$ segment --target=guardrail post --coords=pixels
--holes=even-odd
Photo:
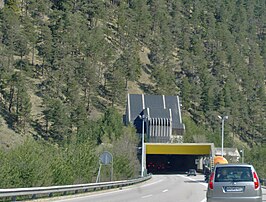
[[[33,194],[31,199],[36,199],[36,194]]]
[[[11,199],[12,202],[15,202],[16,200],[16,196],[12,196]]]

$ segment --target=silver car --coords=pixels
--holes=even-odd
[[[206,194],[207,202],[262,202],[262,194],[261,185],[257,173],[252,165],[244,164],[217,164],[211,174],[209,179],[207,192]]]

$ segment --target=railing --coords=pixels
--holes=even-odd
[[[20,196],[29,196],[33,199],[37,198],[38,195],[48,195],[49,197],[53,196],[54,193],[61,193],[64,195],[71,193],[75,193],[93,191],[104,189],[106,189],[117,188],[134,184],[142,182],[147,180],[151,178],[151,175],[144,177],[135,179],[119,181],[107,182],[96,183],[82,184],[72,185],[58,186],[42,187],[22,188],[4,189],[0,189],[0,199],[5,198],[6,200],[11,199],[11,201],[16,201],[17,197]]]
[[[266,185],[266,179],[260,179],[261,186],[262,185],[265,189]]]

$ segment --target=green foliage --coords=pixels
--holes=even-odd
[[[97,172],[96,170],[98,161],[95,155],[95,145],[88,141],[81,144],[75,144],[61,148],[42,142],[37,142],[34,140],[28,140],[23,144],[8,152],[0,151],[1,162],[0,173],[0,185],[2,188],[23,187],[30,187],[73,184],[78,183],[87,183],[92,181],[95,177]]]
[[[265,4],[264,0],[230,1],[226,0],[214,1],[191,1],[157,0],[113,1],[83,0],[51,1],[47,0],[37,1],[29,0],[25,1],[9,0],[0,12],[0,103],[7,112],[5,116],[15,131],[22,133],[32,130],[40,136],[60,145],[69,145],[72,140],[83,147],[88,141],[93,144],[109,143],[113,144],[123,136],[122,117],[110,106],[119,108],[124,105],[129,88],[128,80],[137,84],[147,82],[140,79],[142,67],[151,78],[153,89],[144,89],[144,93],[151,92],[159,94],[180,95],[185,112],[189,116],[185,117],[186,129],[185,141],[190,142],[208,141],[220,146],[220,126],[217,120],[217,114],[227,114],[230,118],[227,125],[225,147],[234,146],[235,142],[230,139],[232,135],[245,142],[251,147],[258,145],[254,138],[261,138],[265,133],[266,101],[265,74],[266,43],[265,38]],[[80,176],[85,175],[81,170],[86,168],[81,166],[78,171],[78,176],[72,176],[73,168],[64,151],[60,150],[52,164],[54,178],[48,182],[57,184],[68,183],[72,181],[83,182]],[[7,167],[14,176],[14,180],[21,184],[20,177],[27,184],[35,184],[27,176],[36,175],[30,167],[35,167],[28,162],[31,166],[19,165],[25,168],[25,176],[17,170]],[[133,176],[134,171],[122,170],[129,165],[128,156],[118,155],[116,160],[119,171],[127,173],[123,177]],[[142,64],[139,56],[140,48],[149,49],[149,64]],[[36,104],[29,93],[33,92],[44,102]],[[95,111],[104,114],[101,120],[97,120]],[[42,111],[35,112],[31,110],[40,106]],[[71,149],[71,155],[81,152]],[[2,160],[6,162],[12,161],[9,157]],[[30,124],[34,123],[37,127],[33,129]],[[93,161],[89,154],[88,161]],[[32,86],[37,83],[35,90]],[[36,156],[27,156],[32,159]]]
[[[74,169],[71,174],[75,173],[74,177],[75,181],[74,183],[85,183],[89,181],[92,181],[93,178],[94,180],[97,172],[98,157],[94,154],[96,153],[95,148],[96,147],[94,143],[93,143],[89,140],[88,140],[81,144],[73,145],[73,150],[74,150],[72,155],[71,162]]]
[[[187,77],[184,77],[182,81],[181,92],[182,102],[185,109],[189,109],[191,107],[190,98],[191,93],[192,89],[190,88],[192,88],[190,83]]]
[[[210,142],[215,144],[216,143],[215,139],[211,138],[210,139],[210,135],[214,136],[214,134],[212,134],[203,126],[198,126],[189,116],[185,115],[183,118],[183,121],[186,126],[186,131],[184,137],[184,142],[189,143],[201,143]],[[205,138],[207,137],[208,139]]]
[[[245,162],[253,164],[260,178],[265,178],[266,174],[266,170],[265,166],[266,160],[265,162],[266,149],[265,145],[261,145],[261,147],[259,146],[257,146],[251,149],[245,149]]]
[[[70,132],[70,126],[69,113],[68,111],[61,101],[57,99],[50,99],[52,100],[48,100],[47,107],[48,107],[45,113],[46,115],[46,119],[49,123],[50,122],[51,127],[49,129],[54,140],[59,141],[65,140],[66,137],[67,139]]]
[[[136,35],[138,39],[144,42],[146,42],[149,40],[149,36],[151,32],[151,25],[152,23],[151,18],[151,14],[149,11],[149,7],[147,3],[147,0],[137,0],[133,2],[132,3],[132,14],[133,16],[132,23],[134,23],[135,31],[136,31]]]
[[[10,9],[15,12],[19,12],[19,4],[18,0],[9,0],[6,2],[6,6],[9,10]]]
[[[114,171],[113,176],[113,180],[120,180],[132,178],[138,176],[139,176],[139,172],[140,168],[139,160],[137,158],[137,149],[136,149],[139,142],[139,139],[137,138],[135,129],[132,127],[123,127],[122,129],[120,128],[121,132],[121,136],[116,139],[112,144],[108,146],[108,144],[103,144],[103,150],[106,150],[112,153],[113,157],[113,167]],[[103,172],[103,177],[100,178],[103,179],[109,180],[108,174],[111,174],[107,172]],[[105,168],[109,170],[111,169],[109,168]]]
[[[102,119],[101,128],[101,140],[106,143],[115,141],[123,134],[121,128],[123,128],[123,125],[121,116],[115,108],[110,108],[108,109],[107,109]]]
[[[2,39],[1,41],[10,49],[9,53],[12,55],[14,54],[15,50],[15,42],[17,37],[20,33],[19,20],[19,16],[11,9],[4,9],[2,13],[1,11],[1,21],[3,21],[1,24]],[[6,23],[3,23],[4,22]]]
[[[23,187],[61,185],[94,182],[97,176],[98,164],[98,157],[101,153],[96,149],[102,147],[97,147],[95,143],[89,139],[85,140],[82,142],[78,141],[73,137],[70,144],[66,144],[62,147],[55,146],[43,141],[38,141],[30,139],[26,141],[21,145],[9,151],[0,151],[0,161],[1,165],[0,170],[0,185],[2,188]],[[113,154],[114,162],[114,180],[119,180],[131,178],[138,176],[139,164],[136,153],[136,149],[138,142],[138,140],[134,129],[130,127],[120,127],[121,133],[119,137],[113,141],[112,146],[107,148],[103,148],[104,150],[108,150]]]
[[[124,48],[123,54],[121,54],[114,64],[114,67],[122,73],[125,80],[126,85],[125,88],[128,88],[127,82],[130,81],[137,81],[140,75],[140,71],[141,65],[140,60],[138,56],[138,46],[137,48],[135,44],[130,44]],[[122,90],[124,90],[123,87]]]
[[[3,158],[1,158],[1,177],[0,175],[1,183],[1,187],[11,188],[12,187],[23,187],[40,186],[44,186],[52,183],[50,174],[51,170],[49,168],[49,163],[50,159],[53,155],[54,151],[45,144],[42,145],[32,140],[27,140],[23,145],[16,148],[11,151],[7,152],[2,152]]]
[[[59,111],[53,118],[45,116],[49,124],[38,124],[47,132],[46,136],[62,141],[78,127],[75,121],[75,112],[81,103],[85,106],[86,111],[82,119],[86,124],[95,107],[103,112],[110,106],[123,106],[128,89],[128,80],[138,84],[142,65],[145,67],[155,85],[153,91],[158,94],[181,95],[185,110],[203,111],[202,119],[209,119],[206,114],[223,113],[229,113],[234,119],[234,125],[231,129],[236,133],[243,133],[247,136],[252,133],[255,125],[255,134],[263,134],[263,127],[257,127],[262,122],[260,117],[265,117],[265,73],[264,69],[265,41],[263,34],[265,4],[261,1],[230,2],[222,0],[218,3],[210,1],[143,1],[139,0],[133,1],[110,2],[94,1],[75,1],[69,0],[64,2],[43,0],[41,3],[29,0],[18,5],[18,1],[8,1],[0,16],[1,22],[0,30],[3,46],[1,53],[1,83],[5,84],[10,83],[13,71],[27,71],[30,67],[43,82],[39,89],[42,95],[52,100],[56,98]],[[140,62],[139,53],[142,46],[150,50],[149,56],[150,64],[146,66]],[[12,86],[1,86],[2,94],[6,103],[10,103],[13,91]],[[46,114],[50,109],[49,101],[45,101]],[[14,101],[8,108],[12,113]],[[15,60],[28,60],[32,62],[18,62]],[[64,125],[65,131],[59,128],[60,124]],[[210,128],[218,128],[211,122]]]
[[[126,83],[124,79],[123,78],[123,73],[120,71],[116,69],[109,73],[107,77],[109,81],[107,84],[106,89],[108,93],[110,101],[111,101],[111,106],[114,107],[116,103],[117,105],[122,103],[126,95],[125,93]]]

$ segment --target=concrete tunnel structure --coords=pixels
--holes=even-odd
[[[145,134],[144,158],[144,166],[149,173],[174,173],[187,171],[190,168],[194,168],[201,171],[203,165],[210,166],[210,162],[214,155],[214,147],[212,143],[201,143],[197,144],[193,143],[183,143],[183,136],[185,132],[185,126],[182,122],[181,110],[179,96],[152,95],[135,94],[128,94],[126,110],[126,113],[124,117],[124,123],[127,125],[131,124],[135,126],[137,133],[141,138],[142,134]]]

